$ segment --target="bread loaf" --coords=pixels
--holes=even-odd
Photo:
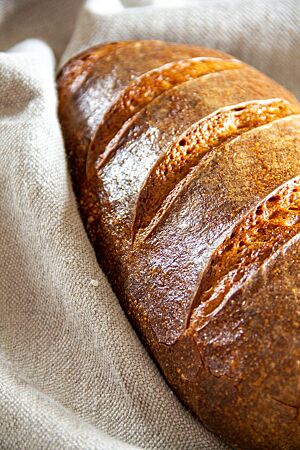
[[[300,123],[300,104],[290,93],[262,73],[224,53],[199,47],[154,41],[128,41],[95,47],[76,56],[63,67],[58,76],[59,112],[74,187],[83,221],[99,261],[131,322],[162,371],[171,388],[204,425],[236,449],[300,449]]]

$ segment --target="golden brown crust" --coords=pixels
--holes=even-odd
[[[59,72],[57,82],[59,98],[59,114],[63,129],[68,128],[68,124],[72,123],[72,128],[65,137],[72,169],[77,172],[73,176],[84,176],[87,149],[101,119],[110,108],[115,99],[127,85],[144,73],[170,62],[187,58],[204,57],[229,58],[223,53],[218,51],[180,44],[167,43],[160,41],[124,41],[94,47],[83,52],[71,59]]]
[[[199,57],[181,60],[169,63],[144,73],[138,77],[126,87],[114,101],[100,122],[95,133],[88,152],[87,170],[89,175],[89,170],[93,175],[93,166],[97,158],[105,151],[106,147],[114,137],[126,121],[164,92],[177,85],[209,73],[242,67],[242,63],[236,60],[204,57]]]
[[[127,287],[131,294],[138,299],[148,316],[158,340],[168,345],[174,343],[185,329],[195,293],[198,287],[201,276],[213,252],[231,232],[244,215],[258,204],[279,186],[300,173],[300,114],[284,118],[245,133],[217,148],[206,155],[183,182],[181,188],[170,201],[156,223],[136,245],[132,256],[133,262],[127,281]]]
[[[299,401],[300,321],[299,182],[300,166],[300,122],[299,105],[293,96],[268,78],[248,66],[209,74],[183,82],[176,61],[198,57],[230,58],[229,56],[201,48],[149,41],[112,44],[86,51],[66,65],[59,77],[60,116],[81,213],[98,258],[131,321],[162,370],[170,386],[209,429],[221,436],[235,448],[298,450],[300,439]],[[259,114],[250,108],[238,136],[230,128],[225,141],[210,146],[208,152],[188,166],[181,164],[184,176],[175,177],[170,191],[155,178],[158,206],[152,204],[151,221],[143,219],[144,209],[140,215],[142,228],[132,243],[132,229],[139,196],[148,177],[178,143],[180,136],[210,115],[217,116],[217,110],[231,109],[243,102],[254,105],[270,105]],[[145,101],[142,91],[135,90],[137,109],[126,109],[113,109],[120,99],[126,99],[132,83],[152,79],[148,72],[173,61],[174,79],[181,81],[162,92],[151,87],[150,102]],[[92,136],[105,114],[111,117],[107,135],[96,134],[91,179],[86,177],[86,157]],[[112,137],[105,150],[100,142],[105,143]]]
[[[280,247],[300,233],[300,178],[298,177],[279,189],[257,206],[255,210],[249,212],[235,228],[229,237],[215,250],[201,279],[200,285],[193,301],[192,312],[188,329],[201,330],[223,306],[226,299],[232,290],[236,291],[247,278],[252,273]]]
[[[218,110],[187,129],[167,150],[152,168],[139,194],[135,214],[133,229],[133,238],[138,231],[147,227],[167,196],[175,187],[181,181],[209,150],[214,148],[242,133],[280,118],[300,111],[287,102],[280,99],[270,99],[272,100],[248,102]],[[159,191],[156,186],[160,186]]]
[[[100,163],[95,165],[96,176],[92,184],[97,187],[98,200],[103,214],[103,220],[111,220],[118,232],[131,237],[132,223],[134,219],[136,203],[140,192],[152,167],[174,141],[175,143],[183,132],[192,125],[213,112],[225,106],[233,105],[253,99],[262,99],[276,97],[292,98],[281,87],[271,84],[269,79],[252,68],[244,68],[224,71],[206,75],[174,87],[154,100],[131,119],[120,131],[107,147],[105,159],[101,158]],[[241,77],[243,77],[243,83],[241,87]]]
[[[220,435],[235,448],[256,449],[298,449],[299,439],[299,417],[298,413],[299,389],[299,298],[296,293],[299,289],[299,258],[299,234],[267,260],[229,300],[217,316],[195,337],[186,333],[173,345],[171,350],[160,346],[158,352],[165,360],[165,375],[177,393],[190,408],[202,419],[209,429]]]

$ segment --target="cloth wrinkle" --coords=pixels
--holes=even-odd
[[[166,383],[128,321],[98,264],[80,218],[68,171],[62,135],[57,115],[56,74],[59,67],[73,55],[84,49],[102,42],[137,39],[161,39],[194,43],[228,52],[267,73],[300,97],[300,3],[296,0],[262,2],[258,0],[181,0],[172,3],[165,0],[115,0],[110,3],[93,0],[0,0],[0,308],[0,449],[34,449],[114,450],[118,449],[219,450],[229,448],[203,427],[178,400]]]

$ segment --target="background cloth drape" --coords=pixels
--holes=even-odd
[[[98,264],[81,222],[69,177],[61,131],[57,116],[56,71],[70,56],[87,47],[101,42],[132,39],[160,39],[194,43],[223,50],[255,66],[273,77],[300,97],[300,4],[299,0],[232,0],[166,1],[68,0],[0,0],[0,366],[0,449],[60,449],[120,449],[219,450],[228,448],[209,432],[187,411],[173,394],[130,326]]]

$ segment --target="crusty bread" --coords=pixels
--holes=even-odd
[[[300,271],[300,105],[290,93],[258,71],[222,52],[191,46],[153,41],[130,41],[94,47],[75,57],[63,67],[58,76],[59,112],[75,190],[83,220],[99,261],[131,322],[164,374],[170,386],[206,426],[235,448],[256,449],[300,449]]]

